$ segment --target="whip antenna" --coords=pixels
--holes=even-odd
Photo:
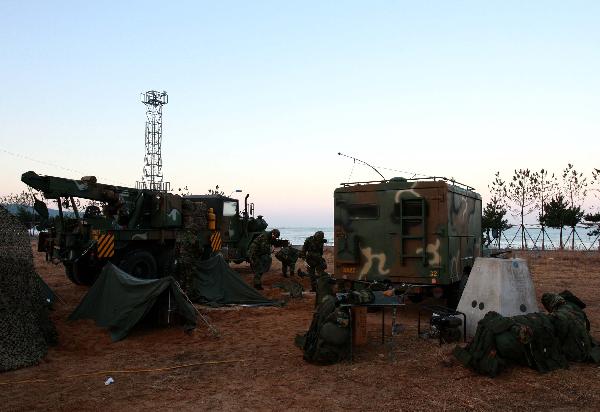
[[[351,159],[355,162],[358,162],[363,164],[369,167],[374,170],[377,174],[382,177],[383,181],[387,179],[373,166],[366,162],[352,156],[347,155],[340,152],[338,152],[338,155],[346,157]]]

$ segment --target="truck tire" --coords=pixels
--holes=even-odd
[[[118,266],[127,273],[135,277],[143,279],[154,279],[158,278],[156,260],[152,254],[145,250],[136,250],[126,255],[121,261]]]
[[[72,283],[77,284],[79,284],[78,283],[75,278],[73,272],[74,271],[73,266],[71,263],[66,263],[65,261],[64,265],[65,269],[65,273],[68,278]]]
[[[88,265],[84,265],[77,263],[72,263],[66,264],[65,262],[65,271],[68,278],[75,284],[80,285],[84,285],[89,286],[93,284],[97,278],[99,273],[97,269],[89,267]]]
[[[169,248],[159,254],[158,259],[158,273],[162,276],[173,276],[175,273],[176,265],[175,260],[176,262],[176,254],[174,248]]]

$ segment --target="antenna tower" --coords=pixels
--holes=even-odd
[[[141,101],[145,104],[146,108],[145,141],[145,149],[144,164],[142,180],[136,183],[136,188],[141,189],[147,189],[161,191],[166,191],[170,190],[170,182],[163,182],[161,145],[162,139],[162,106],[168,103],[168,96],[166,91],[159,92],[152,90],[141,94]]]

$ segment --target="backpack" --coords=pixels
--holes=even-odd
[[[297,343],[299,343],[304,353],[304,358],[307,362],[321,364],[331,364],[339,362],[349,357],[350,349],[350,339],[349,316],[345,311],[336,307],[336,301],[334,297],[327,295],[316,309],[309,329],[304,336],[297,337]]]

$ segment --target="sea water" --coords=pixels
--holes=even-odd
[[[313,235],[317,231],[323,231],[327,241],[326,245],[333,246],[333,227],[277,227],[280,231],[280,238],[289,240],[292,245],[303,245],[306,238]]]
[[[563,241],[565,249],[570,249],[572,245],[572,237],[575,236],[575,249],[582,250],[598,250],[600,247],[600,237],[596,235],[591,237],[588,233],[592,229],[583,227],[577,227],[574,234],[570,228],[563,228]],[[332,246],[334,241],[333,233],[334,233],[333,227],[278,227],[281,233],[281,238],[290,240],[292,245],[303,245],[305,239],[319,230],[323,231],[327,240],[327,245]],[[501,239],[500,246],[503,248],[513,248],[517,249],[521,247],[521,230],[518,226],[514,226],[501,234]],[[542,243],[542,235],[540,226],[526,226],[526,237],[527,241],[525,247],[528,249],[541,249]],[[560,248],[560,230],[546,227],[544,246],[547,249],[556,249]],[[491,246],[497,246],[495,242]]]

